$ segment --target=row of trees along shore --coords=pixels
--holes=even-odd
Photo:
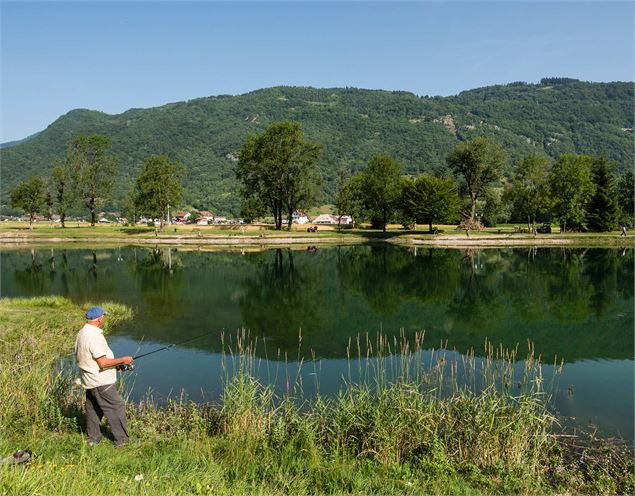
[[[65,227],[65,223],[68,212],[80,206],[89,210],[91,227],[95,225],[99,208],[105,203],[113,199],[113,187],[117,164],[117,158],[110,153],[111,141],[107,136],[96,135],[78,135],[67,146],[66,157],[55,162],[49,182],[40,176],[32,176],[19,184],[11,192],[11,207],[23,209],[29,215],[30,227],[37,213],[44,213],[50,220],[55,212],[59,215],[61,227]],[[145,159],[143,167],[132,190],[128,194],[123,205],[125,212],[133,218],[143,215],[161,219],[161,228],[170,205],[178,205],[182,200],[183,188],[181,182],[185,174],[185,168],[179,161],[171,161],[166,155],[151,155]]]
[[[473,140],[460,142],[447,157],[447,169],[436,174],[424,174],[417,177],[404,176],[401,165],[395,158],[385,155],[372,157],[365,168],[353,176],[345,167],[339,173],[335,203],[337,215],[352,215],[356,223],[369,222],[373,228],[385,230],[389,222],[428,224],[431,231],[434,223],[459,224],[468,230],[493,225],[500,221],[526,222],[529,230],[534,230],[537,222],[557,221],[562,231],[612,231],[619,225],[633,225],[633,170],[619,176],[615,164],[602,156],[563,154],[554,163],[547,155],[536,154],[528,156],[510,168],[504,149],[491,138],[480,137]],[[320,203],[322,179],[318,165],[323,146],[306,140],[298,122],[280,121],[272,123],[262,134],[248,137],[240,152],[236,175],[241,185],[242,205],[241,215],[250,221],[271,214],[277,229],[281,229],[285,218],[290,229],[294,210],[310,207]],[[111,143],[109,137],[98,135],[79,135],[68,144],[66,157],[56,162],[49,182],[38,176],[31,177],[19,184],[11,193],[11,205],[29,213],[31,222],[37,213],[46,213],[50,219],[56,209],[63,227],[67,212],[79,204],[88,209],[94,226],[98,207],[113,198],[112,191],[117,159],[110,153]],[[151,155],[145,159],[143,167],[122,207],[132,219],[142,215],[160,219],[162,228],[169,208],[179,207],[183,199],[182,179],[187,171],[182,164],[163,155]]]
[[[356,222],[369,221],[372,227],[385,230],[390,220],[405,224],[426,223],[432,231],[433,223],[460,223],[467,229],[477,229],[484,225],[495,225],[499,219],[528,223],[528,230],[534,230],[536,223],[557,219],[562,230],[612,231],[620,224],[633,225],[633,171],[619,177],[614,163],[601,156],[564,154],[554,163],[545,155],[531,155],[517,163],[511,178],[506,176],[510,169],[505,152],[499,144],[489,138],[478,138],[459,143],[446,159],[450,174],[442,175],[425,174],[415,178],[403,176],[401,164],[394,158],[386,155],[373,157],[364,170],[350,178],[347,170],[341,169],[338,181],[336,208],[338,215],[352,215]],[[322,146],[306,140],[298,123],[282,121],[273,124],[262,134],[250,138],[241,150],[237,175],[242,184],[243,206],[242,215],[248,219],[258,218],[268,213],[274,217],[276,229],[281,229],[283,213],[287,213],[287,221],[290,229],[294,210],[316,204],[321,180],[317,166]]]

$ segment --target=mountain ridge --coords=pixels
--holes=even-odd
[[[234,175],[236,155],[248,135],[260,132],[274,120],[289,119],[301,122],[307,138],[322,143],[325,151],[320,165],[324,179],[324,201],[331,200],[339,167],[346,167],[353,173],[362,168],[374,154],[389,153],[404,164],[405,172],[411,174],[445,169],[445,157],[458,141],[484,135],[494,137],[505,147],[512,161],[534,152],[542,152],[554,157],[566,152],[603,154],[616,161],[624,171],[633,164],[633,82],[590,83],[562,78],[545,78],[538,85],[518,82],[466,90],[452,96],[418,96],[412,92],[350,88],[323,88],[280,86],[259,89],[239,95],[214,95],[147,108],[131,108],[117,115],[88,109],[74,109],[61,116],[39,133],[17,144],[0,149],[3,170],[2,203],[6,203],[7,193],[17,182],[33,174],[49,175],[54,159],[64,157],[66,144],[77,133],[98,133],[110,136],[113,142],[113,152],[120,160],[117,182],[117,200],[121,199],[132,185],[145,157],[156,152],[184,162],[189,172],[185,182],[187,203],[235,215],[239,207],[238,187]]]

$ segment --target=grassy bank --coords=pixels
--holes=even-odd
[[[2,222],[0,226],[0,245],[58,243],[140,244],[246,246],[308,244],[343,244],[386,241],[407,245],[426,244],[442,246],[505,246],[512,245],[533,246],[537,245],[596,246],[633,246],[634,236],[621,237],[619,232],[599,233],[560,233],[557,227],[552,234],[526,234],[526,226],[510,224],[470,232],[469,236],[452,225],[434,226],[441,231],[437,234],[430,234],[420,226],[417,230],[405,230],[401,225],[389,225],[387,232],[369,229],[338,229],[334,226],[319,225],[316,233],[306,233],[307,225],[294,225],[291,230],[275,231],[272,226],[258,225],[232,226],[204,226],[190,225],[166,226],[162,232],[151,227],[137,226],[99,225],[91,228],[88,224],[69,223],[66,229],[46,223],[36,224],[32,231],[25,222]]]
[[[67,378],[54,372],[61,357],[69,352],[82,319],[82,310],[63,298],[37,298],[28,300],[0,300],[0,453],[6,454],[29,447],[37,456],[28,467],[0,466],[0,493],[41,494],[131,493],[138,494],[315,493],[405,494],[424,493],[485,494],[498,493],[632,493],[634,487],[632,454],[618,444],[558,435],[557,421],[549,412],[539,361],[530,355],[523,377],[510,377],[513,352],[493,350],[480,368],[470,356],[448,367],[440,356],[431,368],[421,369],[416,360],[419,343],[373,342],[373,355],[388,357],[377,362],[371,385],[346,384],[338,397],[300,402],[300,392],[280,398],[250,375],[253,353],[247,343],[234,350],[238,372],[227,383],[221,400],[216,404],[199,405],[181,400],[159,407],[150,402],[128,406],[131,433],[139,441],[118,451],[106,440],[92,448],[78,429],[82,424],[82,392],[71,387]],[[110,325],[132,316],[124,306],[103,303],[112,313]],[[388,374],[383,365],[399,355],[397,375]],[[462,386],[458,378],[472,375],[479,387]]]

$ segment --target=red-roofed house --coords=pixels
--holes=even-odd
[[[179,224],[183,224],[187,222],[187,221],[191,216],[192,215],[188,212],[179,212],[175,214],[173,218],[173,222]]]

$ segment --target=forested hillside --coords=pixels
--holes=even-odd
[[[529,154],[542,151],[555,158],[563,152],[603,154],[618,162],[622,171],[633,166],[633,82],[591,83],[551,77],[538,84],[515,83],[466,91],[451,97],[420,97],[411,93],[347,88],[327,89],[280,87],[259,90],[244,95],[207,97],[148,109],[132,109],[117,115],[81,109],[71,111],[31,138],[0,150],[2,171],[1,204],[7,204],[9,190],[19,181],[33,174],[50,175],[54,160],[64,156],[66,144],[77,134],[103,133],[112,139],[114,153],[119,159],[115,197],[122,199],[130,189],[144,159],[151,154],[165,154],[182,162],[187,168],[185,201],[192,206],[226,214],[238,214],[240,201],[235,176],[237,153],[249,134],[260,133],[273,121],[287,119],[299,121],[308,139],[322,144],[324,148],[320,164],[324,181],[324,202],[332,200],[339,169],[344,166],[353,174],[366,165],[371,157],[378,154],[390,154],[402,162],[407,173],[414,174],[446,167],[445,158],[458,141],[485,135],[495,138],[507,151],[511,163]]]

